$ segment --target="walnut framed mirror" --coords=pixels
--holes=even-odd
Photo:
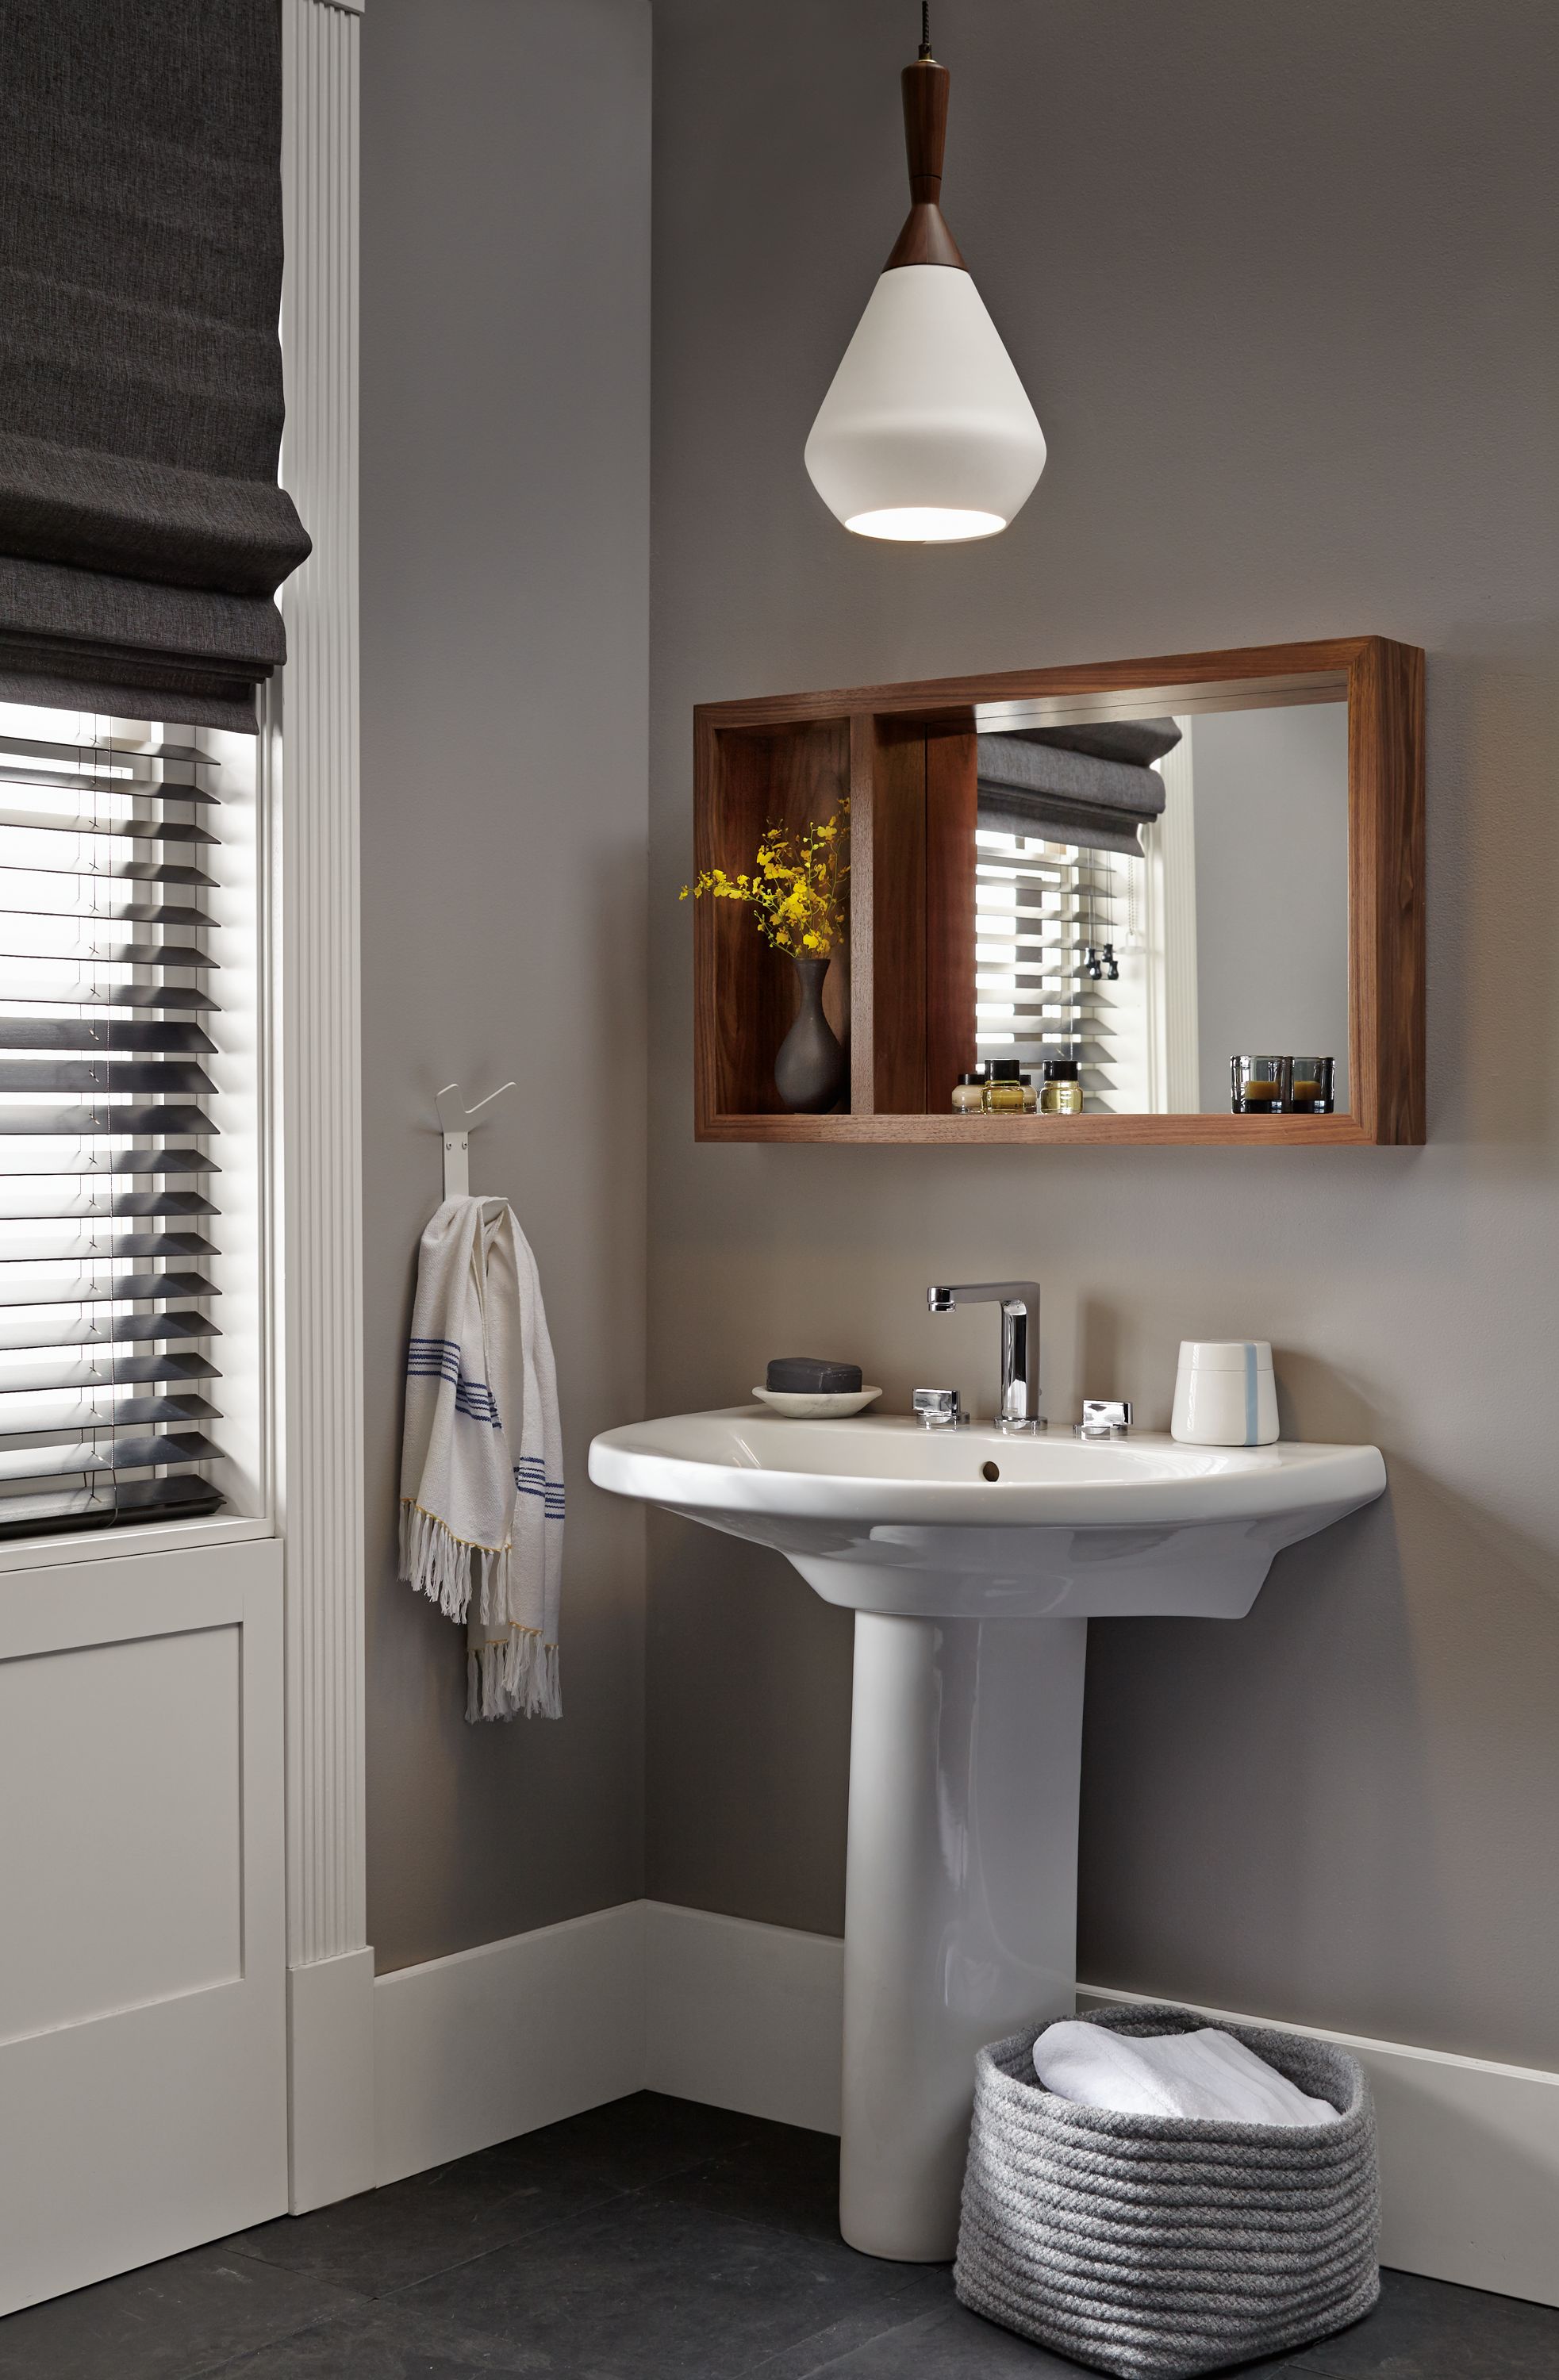
[[[764,941],[742,900],[700,900],[695,925],[696,1135],[703,1140],[979,1144],[1412,1144],[1424,1138],[1423,912],[1423,654],[1381,638],[1358,638],[783,696],[702,706],[695,714],[695,867],[749,876],[767,831],[796,836],[832,819],[850,832],[849,902],[822,988],[822,1009],[848,1057],[837,1099],[825,1112],[789,1112],[774,1083],[775,1061],[798,1007],[797,970]],[[1081,1112],[1040,1113],[954,1108],[955,1086],[992,1075],[1076,1082]],[[1258,1059],[1240,1101],[1231,1066]],[[1308,1051],[1330,1067],[1293,1066]],[[1279,1083],[1263,1052],[1289,1067]]]

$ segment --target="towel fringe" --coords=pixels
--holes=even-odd
[[[561,1718],[559,1646],[545,1643],[537,1632],[514,1628],[506,1639],[494,1641],[469,1653],[467,1720],[510,1718],[518,1715]]]
[[[474,1546],[456,1536],[444,1522],[413,1501],[404,1499],[400,1507],[400,1576],[436,1603],[445,1617],[463,1621],[468,1618],[472,1593],[471,1559],[473,1552],[481,1556],[482,1573],[482,1617],[487,1617],[490,1567],[498,1557],[498,1550]]]
[[[509,1589],[508,1562],[512,1548],[480,1548],[480,1585],[476,1597],[476,1617],[483,1626],[504,1625],[507,1612]]]

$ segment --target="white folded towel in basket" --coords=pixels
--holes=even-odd
[[[1338,2110],[1328,2101],[1309,2095],[1234,2036],[1211,2026],[1178,2034],[1134,2037],[1079,2021],[1061,2020],[1041,2030],[1033,2046],[1033,2066],[1043,2087],[1061,2098],[1116,2112],[1284,2126],[1310,2126],[1338,2121]]]
[[[564,1505],[561,1435],[554,1362],[534,1257],[506,1201],[462,1197],[445,1201],[423,1233],[408,1363],[400,1510],[400,1573],[454,1619],[468,1621],[468,1719],[561,1715],[558,1647]]]

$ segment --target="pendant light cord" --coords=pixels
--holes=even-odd
[[[930,25],[930,0],[922,0],[921,9],[922,20],[921,41],[919,55],[921,60],[930,60],[932,56]]]

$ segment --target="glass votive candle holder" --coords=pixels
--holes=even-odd
[[[1275,1114],[1282,1111],[1288,1099],[1290,1060],[1285,1055],[1234,1055],[1231,1060],[1232,1111],[1237,1114]]]
[[[1330,1114],[1334,1110],[1334,1059],[1329,1056],[1296,1056],[1291,1059],[1287,1111],[1296,1113]]]

